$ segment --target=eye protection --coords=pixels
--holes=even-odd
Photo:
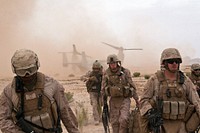
[[[32,75],[37,72],[37,66],[35,66],[25,69],[15,69],[15,72],[18,76],[23,77],[27,75]]]
[[[173,64],[174,63],[179,64],[180,62],[180,60],[176,59],[169,59],[165,61],[169,64]]]

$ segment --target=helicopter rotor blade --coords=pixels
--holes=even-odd
[[[103,42],[102,43],[111,47],[115,49],[119,50],[120,48],[116,46]]]
[[[128,49],[122,49],[125,50],[144,50],[141,48],[130,48]]]

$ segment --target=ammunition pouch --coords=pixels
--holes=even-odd
[[[107,95],[113,97],[123,97],[124,96],[123,93],[123,89],[119,88],[121,87],[115,86],[110,86],[112,87],[107,87],[106,90],[105,90]]]
[[[185,117],[186,107],[185,102],[181,101],[163,101],[163,112],[162,117],[165,119],[178,120],[176,119],[183,120]]]
[[[105,92],[107,96],[116,97],[126,97],[124,98],[129,97],[131,97],[133,93],[133,90],[130,90],[134,88],[131,88],[128,86],[123,87],[123,88],[116,86],[110,86],[112,87],[107,87],[105,88]]]

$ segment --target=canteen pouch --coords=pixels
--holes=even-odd
[[[189,132],[194,132],[198,127],[200,123],[199,117],[198,116],[196,112],[195,111],[186,123],[186,130]]]
[[[187,122],[193,113],[195,109],[195,106],[191,104],[190,103],[187,107],[187,109],[185,115],[184,122]]]

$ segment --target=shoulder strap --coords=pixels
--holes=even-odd
[[[178,76],[178,82],[179,84],[183,84],[185,81],[185,76],[183,72],[181,71],[179,71]]]
[[[24,88],[22,87],[24,87],[22,82],[20,78],[21,77],[15,76],[15,82],[16,88],[15,86],[16,93],[20,94],[20,100],[21,98],[20,102],[20,106],[18,111],[16,115],[17,120],[18,119],[22,117],[24,117]]]
[[[163,71],[159,70],[155,73],[155,74],[158,80],[159,85],[158,88],[158,97],[162,99],[163,97],[163,93],[160,91],[162,91],[161,88],[161,84],[164,84],[162,85],[166,84],[166,82]]]

